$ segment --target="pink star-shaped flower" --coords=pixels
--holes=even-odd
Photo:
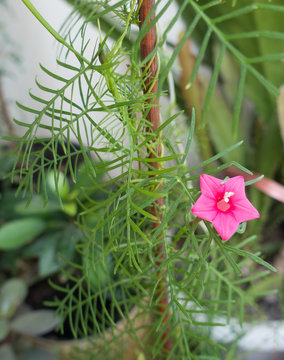
[[[228,240],[236,231],[240,223],[260,217],[259,213],[247,198],[245,194],[245,187],[244,178],[241,176],[236,176],[229,179],[222,185],[223,180],[214,177],[209,175],[203,174],[200,178],[201,195],[193,206],[191,210],[192,213],[200,218],[211,222],[216,230],[224,241]]]

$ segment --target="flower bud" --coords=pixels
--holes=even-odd
[[[100,42],[99,49],[99,60],[101,64],[104,64],[106,61],[108,55],[110,51],[106,43],[102,44]]]

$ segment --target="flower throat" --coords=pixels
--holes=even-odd
[[[217,209],[223,212],[224,212],[228,211],[231,207],[230,202],[230,197],[234,195],[234,193],[232,192],[225,192],[222,198],[220,198],[217,202]]]

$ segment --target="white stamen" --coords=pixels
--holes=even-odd
[[[227,204],[229,202],[229,198],[234,195],[234,192],[225,192],[224,196],[224,200]]]

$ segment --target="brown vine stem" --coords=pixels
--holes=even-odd
[[[159,269],[158,274],[159,285],[156,292],[157,305],[159,314],[163,320],[163,332],[162,336],[163,344],[163,357],[166,358],[172,348],[172,337],[170,336],[169,317],[170,315],[168,311],[169,297],[168,285],[166,277],[166,271],[161,266],[163,261],[166,257],[166,253],[164,244],[162,241],[155,249],[156,266]],[[152,95],[148,101],[150,105],[150,109],[148,109],[146,117],[151,126],[152,132],[156,131],[160,123],[160,112],[157,99],[158,81],[158,61],[156,53],[145,65],[144,72],[145,81],[144,82],[144,93]],[[141,41],[140,48],[142,61],[150,55],[155,47],[157,39],[156,36],[156,27],[154,24]],[[152,140],[148,154],[149,158],[153,158],[153,162],[149,164],[155,169],[160,169],[160,162],[154,161],[155,157],[161,157],[162,153],[162,145],[160,141],[160,134],[157,134],[156,139]],[[155,4],[155,0],[138,0],[139,10],[140,30]],[[161,224],[164,205],[164,198],[160,197],[154,202],[151,209],[151,213],[159,220],[153,223],[153,231]],[[148,20],[147,25],[151,23],[155,18],[155,13],[153,12]],[[163,186],[160,182],[158,187]],[[161,238],[157,240],[160,242]]]

